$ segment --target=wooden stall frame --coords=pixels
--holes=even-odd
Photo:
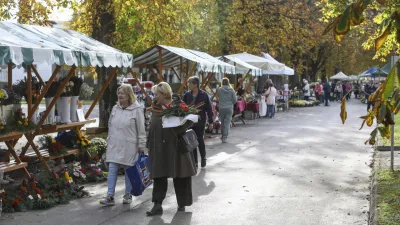
[[[118,67],[116,67],[112,69],[111,73],[104,84],[103,85],[101,89],[97,95],[95,99],[92,103],[92,104],[89,109],[85,115],[85,119],[87,119],[96,105],[97,103],[100,99],[105,90],[108,86],[113,78],[117,75],[118,69]]]
[[[135,78],[135,82],[137,82],[139,86],[140,87],[142,92],[146,97],[148,100],[150,104],[152,104],[152,100],[145,90],[143,86],[137,77],[136,73],[132,71],[134,70],[130,69],[132,68],[128,68],[128,72]]]
[[[186,77],[185,78],[183,83],[181,83],[180,87],[177,92],[177,93],[182,94],[183,90],[183,89],[186,85],[187,82],[194,72],[196,67],[196,63],[193,63],[195,64],[191,67],[189,72],[188,72]],[[190,67],[190,64],[189,65]]]
[[[16,141],[22,137],[23,133],[19,132],[12,132],[0,137],[0,142],[5,142],[6,145],[8,149],[7,153],[11,154],[14,158],[15,162],[0,162],[0,169],[2,169],[6,172],[11,171],[17,169],[23,168],[24,172],[29,180],[31,176],[27,169],[27,164],[21,161],[18,155],[15,151],[14,146],[15,148]]]
[[[39,129],[38,129],[32,133],[33,132],[29,132],[25,133],[26,138],[28,139],[28,143],[24,146],[20,155],[20,157],[25,155],[26,151],[28,150],[29,146],[32,146],[36,153],[40,152],[35,150],[35,146],[37,148],[33,141],[34,137],[38,135],[40,129],[51,110],[54,106],[59,97],[63,91],[64,87],[66,86],[69,81],[70,78],[74,75],[76,67],[77,66],[73,65],[70,70],[68,74],[64,80],[60,85],[60,86],[52,100],[49,105],[44,112],[44,114],[40,121],[38,125]],[[30,136],[33,136],[32,141],[30,141]],[[28,112],[30,112],[29,107],[29,103],[28,106]],[[28,99],[31,98],[28,95]],[[46,163],[45,167],[48,164]],[[38,154],[39,160],[40,158]]]

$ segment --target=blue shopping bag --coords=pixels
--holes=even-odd
[[[126,170],[126,172],[132,185],[132,187],[131,194],[134,196],[138,196],[142,195],[143,191],[154,182],[150,179],[150,172],[149,168],[150,160],[149,156],[144,154],[145,153],[140,153],[137,162],[131,167]]]

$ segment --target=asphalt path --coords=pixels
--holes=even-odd
[[[106,191],[106,183],[86,185],[86,189],[91,193],[92,197],[74,201],[69,204],[42,211],[34,211],[4,215],[0,223],[9,225],[20,224],[76,224],[161,225],[166,224],[181,225],[198,224],[223,225],[227,224],[238,225],[322,225],[367,224],[370,166],[373,150],[363,143],[369,137],[370,128],[359,131],[361,121],[358,117],[366,113],[366,106],[353,98],[347,106],[348,120],[345,125],[341,124],[339,116],[340,107],[338,103],[332,103],[330,107],[292,108],[289,112],[277,113],[274,119],[261,119],[233,128],[227,144],[222,144],[217,136],[207,139],[208,164],[205,169],[201,169],[193,179],[194,204],[183,212],[177,212],[177,204],[171,180],[167,196],[163,204],[164,212],[162,216],[146,217],[145,212],[152,207],[151,198],[152,187],[148,188],[142,196],[135,198],[131,206],[121,205],[124,189],[123,177],[119,177],[116,198],[117,205],[110,207],[101,207],[98,202]]]

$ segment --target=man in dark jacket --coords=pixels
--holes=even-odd
[[[369,96],[375,92],[376,90],[376,89],[373,84],[366,84],[364,91],[365,93],[365,97],[367,101],[367,111],[369,111],[372,105],[372,109],[374,107],[374,103],[369,101]]]
[[[205,91],[200,90],[199,85],[200,85],[199,78],[194,76],[194,77],[189,78],[188,82],[188,86],[190,91],[186,92],[182,100],[188,105],[192,104],[194,105],[199,103],[204,102],[204,105],[199,108],[199,114],[200,118],[199,122],[194,124],[192,128],[195,132],[198,138],[199,145],[198,148],[200,153],[201,159],[201,167],[205,168],[206,164],[206,153],[204,139],[204,134],[206,122],[206,113],[207,113],[209,125],[212,126],[213,122],[213,116],[212,107],[209,95]],[[198,161],[197,148],[194,152],[196,166],[198,166]]]
[[[329,85],[329,83],[324,80],[323,83],[324,83],[323,86],[324,96],[325,102],[325,106],[329,106],[329,101],[331,90],[331,85]]]

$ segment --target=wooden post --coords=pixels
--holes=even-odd
[[[96,105],[97,103],[100,99],[105,90],[108,86],[111,81],[116,75],[118,71],[118,67],[114,67],[112,70],[111,74],[110,74],[105,83],[102,87],[102,88],[98,94],[96,98],[93,102],[89,109],[85,115],[85,119],[88,119],[89,116],[92,111]]]
[[[36,135],[30,134],[24,134],[27,136],[28,142],[32,147],[36,154],[38,158],[42,163],[47,170],[51,173],[51,170],[46,161],[40,153],[39,149],[37,147],[33,141],[35,136]]]
[[[31,121],[32,113],[32,80],[31,65],[28,65],[27,68],[27,79],[26,86],[27,98],[29,99],[26,99],[28,106],[28,120]]]
[[[12,62],[8,63],[8,88],[10,88],[11,90],[12,86],[12,63],[10,63]]]
[[[249,93],[249,87],[250,89],[254,82],[255,77],[254,79],[252,76],[252,78],[247,86],[246,85],[245,92]]]
[[[136,81],[141,89],[143,94],[145,95],[148,100],[150,104],[152,104],[152,100],[145,90],[143,86],[137,78],[136,72],[135,74],[130,67],[129,69],[128,67],[128,72],[132,74],[131,75],[136,79]]]
[[[31,67],[33,72],[34,72],[36,76],[39,80],[40,82],[44,83],[43,79],[42,78],[38,72],[37,71],[35,67],[36,66],[31,65],[33,66]]]
[[[240,85],[242,85],[245,79],[249,74],[251,71],[251,69],[248,69],[250,70],[246,73],[247,74],[243,76],[242,79],[237,87],[235,87],[235,91],[237,92],[239,88]]]
[[[52,75],[45,86],[44,87],[40,95],[37,99],[34,106],[33,105],[32,112],[35,112],[36,110],[39,106],[41,101],[47,92],[51,85],[55,79],[57,75],[57,74],[61,68],[61,66],[57,65]]]
[[[54,106],[57,100],[63,91],[65,86],[66,86],[69,81],[69,80],[75,73],[76,66],[74,65],[73,64],[69,72],[69,73],[62,83],[61,83],[59,88],[49,105],[46,110],[44,114],[39,123],[39,126],[43,125],[44,122],[51,110]]]
[[[22,162],[19,157],[16,153],[14,149],[15,144],[14,146],[13,141],[13,140],[11,141],[5,141],[6,146],[8,147],[9,151],[14,158],[14,160],[18,163],[22,163]],[[23,167],[24,171],[28,178],[29,180],[31,177],[31,176],[29,172],[26,167]]]
[[[194,64],[192,68],[191,67],[190,72],[188,72],[186,77],[185,77],[183,85],[181,82],[181,85],[178,91],[178,93],[179,93],[181,94],[183,90],[183,87],[185,87],[187,82],[191,75],[193,73],[196,66],[196,64]]]
[[[158,47],[159,51],[159,71],[160,81],[163,81],[162,66],[162,48],[160,47]]]
[[[155,76],[157,79],[158,81],[159,79],[159,82],[164,81],[162,79],[160,80],[160,77],[154,72],[152,67],[149,65],[148,64],[148,68],[151,74]]]
[[[202,77],[201,81],[203,82],[205,78],[204,77],[204,72],[202,70],[200,73],[201,79]]]
[[[213,75],[213,73],[211,72],[209,72],[204,82],[202,83],[201,88],[202,89],[206,87],[204,86],[207,86]]]
[[[175,69],[172,67],[171,66],[171,71],[173,71],[176,76],[177,76],[181,83],[181,80],[182,82],[181,76],[179,76]]]

